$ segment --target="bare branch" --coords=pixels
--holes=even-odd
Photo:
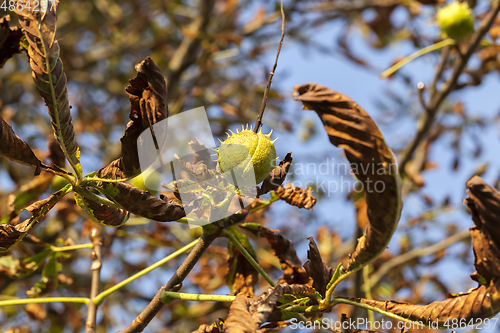
[[[262,118],[266,107],[267,99],[271,84],[277,65],[278,60],[283,42],[285,33],[285,15],[283,7],[283,0],[281,0],[281,15],[282,19],[281,32],[281,37],[275,61],[271,72],[270,73],[265,91],[264,92],[263,100],[261,106],[260,112],[257,118],[254,130],[257,134],[262,123]]]
[[[427,112],[422,113],[416,135],[403,151],[400,155],[400,172],[404,174],[406,165],[411,159],[413,154],[432,126],[440,108],[442,103],[446,98],[455,88],[459,77],[464,70],[469,60],[479,45],[481,40],[487,33],[494,22],[496,17],[500,11],[500,1],[496,1],[488,15],[481,21],[480,27],[471,39],[471,41],[466,51],[458,60],[458,62],[449,80],[444,84],[440,90],[433,93],[429,103]]]
[[[157,314],[160,311],[164,304],[161,300],[161,295],[163,291],[178,291],[183,281],[198,261],[204,252],[219,235],[222,229],[217,229],[216,232],[209,234],[204,233],[198,242],[181,265],[176,271],[176,272],[168,282],[159,289],[157,293],[148,305],[134,320],[130,325],[123,330],[117,333],[133,333],[142,332],[144,329]]]
[[[90,237],[93,244],[93,248],[92,255],[93,259],[91,267],[92,276],[90,296],[90,301],[88,305],[88,311],[86,325],[86,333],[96,333],[96,326],[97,304],[93,301],[95,297],[99,294],[100,274],[102,263],[101,259],[102,257],[101,249],[102,245],[102,237],[100,232],[97,227],[93,227],[91,231]]]
[[[404,264],[412,260],[417,258],[435,253],[444,249],[456,243],[461,241],[468,240],[471,236],[469,230],[462,230],[464,231],[455,234],[445,239],[440,242],[424,248],[415,248],[407,252],[397,256],[386,262],[382,265],[380,267],[375,273],[371,275],[369,280],[369,284],[372,288],[385,276],[392,270],[396,267]]]

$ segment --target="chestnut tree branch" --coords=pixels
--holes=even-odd
[[[421,142],[425,137],[431,128],[443,102],[447,97],[456,87],[458,79],[464,70],[469,60],[494,22],[496,17],[500,11],[500,0],[494,2],[490,11],[486,17],[481,21],[480,26],[476,33],[471,37],[471,41],[463,55],[458,58],[458,62],[454,69],[450,78],[442,85],[440,89],[433,92],[426,110],[422,114],[415,136],[401,153],[399,158],[400,162],[399,171],[404,174],[406,165],[411,159],[415,151]],[[437,76],[443,74],[438,69]]]

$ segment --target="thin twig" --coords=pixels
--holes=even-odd
[[[201,294],[196,294],[182,293],[167,291],[163,291],[161,297],[163,304],[167,304],[174,300],[198,301],[205,301],[228,302],[232,302],[237,296],[227,295]]]
[[[447,238],[438,243],[432,245],[425,248],[416,248],[395,257],[382,264],[379,268],[375,273],[371,275],[368,281],[369,285],[373,288],[380,280],[396,267],[402,265],[407,262],[417,258],[435,253],[444,249],[458,242],[466,240],[470,238],[470,230],[464,230]]]
[[[133,275],[119,283],[118,283],[107,289],[102,292],[93,299],[93,303],[100,304],[105,298],[126,285],[140,277],[163,265],[169,261],[186,252],[194,246],[195,246],[198,241],[198,239],[185,246],[150,266]]]
[[[161,300],[161,295],[163,291],[172,291],[175,287],[178,291],[178,287],[183,281],[198,261],[205,251],[210,245],[221,233],[221,229],[217,229],[217,231],[210,234],[204,233],[198,242],[170,280],[162,287],[158,291],[146,308],[138,315],[130,325],[119,333],[133,333],[142,332],[144,329],[157,314],[160,311],[164,304]]]
[[[93,302],[94,298],[99,294],[100,274],[100,270],[102,265],[101,257],[102,259],[101,251],[102,243],[102,239],[101,234],[97,227],[93,227],[91,231],[90,238],[93,244],[93,253],[92,251],[93,261],[91,266],[92,276],[90,296],[90,301],[88,305],[88,309],[86,325],[86,333],[94,333],[96,329],[97,304]]]
[[[215,0],[202,0],[200,3],[200,13],[186,29],[190,34],[184,37],[181,43],[172,56],[169,62],[168,67],[169,71],[166,77],[167,85],[167,94],[170,96],[173,89],[177,84],[183,72],[193,64],[194,64],[199,57],[199,52],[201,45],[202,35],[206,35],[205,31],[211,18],[213,18],[212,11]]]
[[[449,80],[444,84],[440,90],[433,93],[427,111],[423,113],[419,122],[420,125],[415,136],[400,155],[400,165],[399,169],[401,173],[405,173],[406,164],[411,160],[414,152],[431,127],[442,103],[454,89],[459,77],[462,73],[471,57],[480,43],[482,39],[489,30],[500,10],[500,0],[493,5],[493,6],[490,12],[481,22],[480,27],[471,39],[471,42],[463,56],[459,58],[457,63]]]
[[[47,297],[43,298],[26,298],[22,299],[20,298],[16,298],[5,300],[0,300],[0,307],[5,306],[20,305],[36,303],[70,303],[89,304],[90,302],[89,298],[79,297]]]
[[[268,95],[273,77],[276,69],[278,60],[282,46],[284,38],[285,32],[285,15],[283,5],[283,0],[281,0],[281,15],[282,19],[281,32],[281,37],[275,61],[271,72],[270,73],[267,84],[264,94],[262,102],[260,111],[256,121],[254,130],[257,134],[262,124],[262,119],[266,106]]]
[[[451,48],[449,46],[444,48],[443,49],[441,53],[440,59],[437,69],[436,67],[436,71],[434,79],[431,85],[431,93],[435,94],[438,82],[441,80],[443,72],[446,67],[446,65],[450,51]]]

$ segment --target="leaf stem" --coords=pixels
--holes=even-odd
[[[240,252],[250,263],[264,278],[272,287],[276,287],[276,284],[267,274],[264,270],[257,262],[248,252],[231,233],[225,230],[224,229],[223,234],[233,245],[235,245]]]
[[[164,304],[167,304],[176,299],[178,300],[197,301],[207,301],[228,302],[232,302],[237,296],[227,295],[201,294],[197,294],[181,293],[163,290],[161,294],[161,299]]]
[[[365,296],[368,299],[372,299],[371,287],[369,277],[370,271],[372,266],[370,265],[366,265],[368,266],[364,266],[362,272],[364,284],[363,285]],[[368,320],[373,324],[375,320],[373,311],[369,310],[368,311]]]
[[[92,248],[94,244],[90,243],[85,243],[87,244],[80,244],[76,245],[59,247],[55,246],[51,246],[50,249],[53,252],[60,252],[69,251],[87,248]]]
[[[447,46],[456,44],[456,40],[449,38],[439,42],[423,48],[415,52],[398,62],[394,65],[389,68],[380,75],[381,78],[385,78],[391,75],[397,71],[408,63],[421,56],[439,49]]]
[[[44,298],[34,298],[18,299],[4,300],[0,300],[0,306],[20,305],[34,303],[53,303],[57,302],[68,303],[76,303],[89,304],[90,300],[89,298],[79,297],[48,297]]]
[[[199,240],[199,238],[171,254],[161,260],[126,279],[110,288],[102,292],[93,299],[94,304],[100,304],[104,298],[136,279],[140,277],[161,266],[172,259],[176,258],[176,257],[194,247]]]

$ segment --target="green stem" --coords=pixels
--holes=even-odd
[[[74,191],[80,195],[86,198],[94,201],[100,204],[120,209],[122,209],[122,207],[110,200],[104,197],[98,196],[100,195],[95,194],[80,186],[76,187],[74,187]]]
[[[61,252],[75,250],[87,248],[92,248],[94,244],[90,243],[85,243],[87,244],[80,244],[76,245],[59,247],[55,246],[51,246],[50,248],[52,252]]]
[[[34,303],[52,303],[56,302],[71,303],[78,303],[89,304],[90,300],[89,298],[79,297],[48,297],[44,298],[38,298],[18,299],[4,300],[0,301],[0,306],[19,305]]]
[[[364,287],[365,297],[368,299],[372,299],[371,288],[371,286],[369,282],[369,277],[370,269],[371,265],[366,265],[368,266],[363,267],[363,271],[362,271],[364,283]],[[368,320],[373,324],[375,320],[373,311],[368,310]]]
[[[209,301],[228,302],[232,302],[237,296],[225,295],[203,294],[197,294],[181,293],[163,290],[161,295],[161,299],[163,303],[168,304],[174,299],[192,301]]]
[[[331,306],[332,304],[331,297],[332,299],[332,294],[337,285],[343,280],[362,267],[361,265],[358,269],[351,271],[349,271],[341,275],[330,287],[326,292],[324,300],[320,302],[322,308],[326,308]]]
[[[230,242],[237,247],[237,248],[256,270],[263,276],[266,281],[268,281],[271,286],[274,287],[276,286],[275,282],[271,279],[263,269],[248,252],[231,233],[225,230],[224,229],[223,234],[226,238],[227,237]]]
[[[83,180],[82,185],[85,185],[90,182],[94,182],[111,183],[118,183],[125,182],[135,177],[123,178],[117,179],[113,179],[101,178],[94,176],[90,176],[92,177],[85,177]]]
[[[429,46],[423,48],[415,52],[409,56],[398,62],[382,73],[379,77],[383,78],[387,77],[391,75],[408,63],[417,58],[421,56],[447,46],[456,44],[456,40],[450,38],[442,41]]]
[[[159,261],[128,278],[108,289],[102,292],[96,296],[92,301],[96,304],[100,304],[104,298],[136,279],[142,276],[159,267],[172,259],[173,259],[195,246],[199,239],[197,239]]]
[[[284,309],[283,311],[293,312],[308,313],[321,313],[323,312],[319,307],[318,305],[309,306],[305,306],[295,305],[294,306],[290,306]]]
[[[47,166],[42,166],[42,168],[41,169],[46,172],[49,172],[66,179],[70,182],[71,185],[76,186],[76,182],[77,177],[72,173],[67,173],[59,171]]]
[[[280,197],[277,195],[275,191],[271,191],[271,198],[268,200],[261,200],[258,205],[249,210],[249,214],[250,214],[265,208],[270,205],[274,202],[278,200],[279,200]]]
[[[202,219],[190,218],[186,217],[182,217],[181,219],[175,220],[175,222],[187,224],[198,225],[203,226],[210,223],[209,221]]]
[[[411,320],[383,310],[369,305],[364,303],[362,303],[349,299],[341,297],[334,297],[333,301],[334,305],[341,303],[346,304],[352,305],[383,314],[389,317],[406,322],[413,323],[413,321]]]

